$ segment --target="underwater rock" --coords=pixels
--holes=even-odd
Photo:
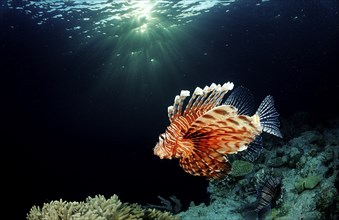
[[[338,180],[337,179],[338,173],[339,171],[337,169],[333,174],[332,176],[327,179],[320,185],[321,189],[319,193],[319,197],[317,197],[316,206],[321,210],[326,211],[326,209],[330,208],[331,205],[335,204],[335,200],[336,202],[338,207],[339,204],[338,191],[338,189],[336,189],[335,184]],[[336,208],[338,208],[338,215],[339,213],[339,207]]]
[[[316,186],[317,186],[320,181],[321,181],[322,177],[320,176],[309,176],[305,178],[298,178],[296,182],[295,183],[295,187],[298,192],[299,193],[300,193],[306,189],[312,189]]]
[[[245,213],[255,213],[255,207],[247,205],[255,203],[256,199],[256,180],[265,180],[265,176],[270,175],[278,176],[282,178],[282,191],[279,203],[272,204],[260,219],[290,220],[291,219],[338,219],[339,213],[339,206],[338,189],[339,181],[337,177],[339,166],[339,122],[332,127],[323,127],[317,124],[317,130],[305,130],[305,128],[314,129],[314,127],[304,125],[304,120],[300,129],[294,125],[291,131],[299,131],[295,133],[291,132],[290,140],[284,134],[284,141],[280,145],[271,141],[267,142],[263,139],[264,145],[261,160],[254,161],[252,171],[244,175],[240,178],[231,176],[217,182],[210,182],[208,189],[210,196],[210,204],[198,206],[193,206],[185,212],[178,213],[182,220],[200,219],[243,219],[249,216],[239,215]],[[196,217],[199,212],[204,217]],[[259,216],[253,216],[249,219],[255,219]]]
[[[337,189],[332,186],[330,186],[325,188],[320,191],[320,195],[316,203],[318,208],[319,208],[322,210],[324,210],[334,203],[335,199],[338,195],[338,193]]]
[[[226,219],[238,220],[242,220],[244,219],[240,213],[235,212],[235,210],[239,209],[241,205],[242,204],[237,201],[235,201],[231,199],[225,198],[222,200],[217,200],[209,205],[207,206],[203,203],[197,206],[190,206],[188,210],[184,212],[178,213],[177,215],[180,219],[181,220],[205,220],[209,219],[213,220]]]
[[[298,137],[291,139],[288,144],[289,146],[304,150],[307,154],[312,148],[317,148],[323,146],[324,144],[323,135],[318,131],[310,130],[312,131],[306,131],[304,132]]]
[[[240,160],[235,160],[232,164],[232,171],[230,175],[235,177],[244,176],[249,173],[252,172],[253,168],[253,164],[251,162]]]
[[[270,158],[272,159],[268,160],[267,165],[271,167],[280,167],[285,164],[288,160],[288,157],[286,156],[282,156],[284,157]]]
[[[293,147],[290,150],[289,157],[287,162],[289,167],[292,168],[296,168],[298,163],[299,162],[301,157],[302,157],[302,151],[297,148]]]

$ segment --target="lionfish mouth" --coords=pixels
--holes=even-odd
[[[164,145],[165,134],[164,133],[159,136],[159,140],[157,144],[156,145],[153,150],[155,155],[159,156],[160,159],[163,159],[166,155],[166,151]]]

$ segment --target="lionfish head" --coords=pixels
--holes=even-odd
[[[156,155],[160,157],[160,159],[164,159],[164,158],[168,159],[172,159],[172,155],[171,148],[166,141],[166,134],[164,133],[159,136],[159,140],[156,145],[154,149],[153,150],[155,155]]]

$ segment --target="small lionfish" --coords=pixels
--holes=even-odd
[[[189,91],[184,90],[178,95],[175,98],[173,106],[168,107],[168,116],[171,123],[167,128],[165,133],[160,135],[159,140],[154,149],[154,154],[161,158],[172,159],[173,157],[179,159],[180,166],[187,172],[196,176],[204,176],[209,179],[219,179],[230,173],[232,169],[226,154],[234,154],[246,150],[251,143],[263,132],[266,132],[281,137],[278,118],[279,115],[275,109],[272,96],[267,96],[260,105],[256,113],[250,116],[253,102],[249,93],[241,86],[233,92],[223,104],[222,100],[225,94],[234,87],[233,83],[227,82],[221,86],[213,83],[203,89],[197,87],[183,111],[183,105],[185,98],[190,95]]]
[[[248,220],[253,219],[265,219],[265,215],[267,214],[267,211],[279,204],[282,200],[283,193],[282,178],[269,175],[259,181],[257,187],[257,198],[255,202],[248,204],[241,208],[238,212],[240,212],[244,219]]]
[[[281,193],[282,179],[279,177],[268,176],[265,180],[265,181],[261,183],[261,189],[257,192],[259,193],[257,203],[257,205],[254,211],[258,213],[270,206],[271,206],[274,201],[275,203],[277,199],[280,193]]]

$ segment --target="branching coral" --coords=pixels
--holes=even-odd
[[[42,208],[34,206],[27,215],[27,220],[54,220],[58,219],[67,220],[84,220],[82,219],[91,220],[138,220],[145,219],[149,220],[153,219],[170,220],[178,220],[178,217],[173,216],[170,212],[164,212],[154,209],[143,209],[139,204],[130,204],[121,202],[116,195],[114,195],[108,199],[101,195],[93,197],[95,198],[88,197],[85,202],[66,202],[61,200],[59,201],[53,201],[49,203],[45,203]]]

